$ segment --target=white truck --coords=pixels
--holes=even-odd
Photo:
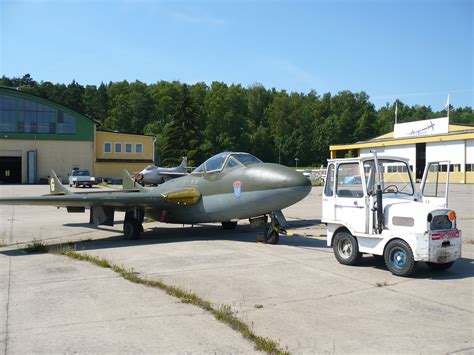
[[[70,187],[75,186],[75,187],[79,187],[81,185],[85,187],[92,187],[96,182],[95,177],[91,176],[89,170],[84,170],[74,169],[69,175],[68,182]]]
[[[461,256],[461,231],[457,228],[455,211],[448,208],[449,162],[427,162],[419,193],[416,188],[408,160],[402,158],[385,156],[378,157],[375,152],[372,156],[366,157],[328,160],[327,176],[322,198],[322,222],[327,223],[327,245],[332,247],[336,258],[341,264],[356,265],[364,253],[372,254],[377,258],[383,258],[387,267],[393,274],[406,277],[412,274],[418,261],[426,262],[429,267],[435,270],[446,270]]]

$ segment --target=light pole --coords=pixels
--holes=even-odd
[[[296,158],[295,159],[295,169],[299,168],[298,167],[298,160],[300,159]]]

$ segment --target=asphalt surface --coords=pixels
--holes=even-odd
[[[321,188],[314,188],[306,199],[284,211],[292,230],[301,236],[281,237],[279,245],[256,244],[258,230],[251,230],[247,222],[241,222],[236,230],[224,231],[217,225],[179,226],[146,223],[142,239],[135,241],[122,240],[121,225],[102,228],[89,228],[87,214],[69,214],[51,207],[0,206],[0,243],[8,244],[0,249],[0,351],[8,354],[38,352],[57,353],[84,352],[105,353],[153,352],[246,353],[254,351],[252,345],[240,335],[197,307],[183,303],[159,290],[130,283],[111,271],[88,263],[50,254],[24,254],[18,248],[35,239],[51,244],[83,240],[78,246],[81,252],[105,258],[134,271],[138,276],[162,281],[194,292],[216,305],[229,304],[258,334],[277,340],[292,353],[378,353],[473,354],[474,304],[474,245],[473,186],[451,185],[450,204],[457,211],[459,227],[463,229],[463,257],[448,271],[434,273],[421,264],[414,278],[401,278],[391,275],[382,264],[366,255],[359,267],[341,266],[326,246],[324,225],[320,225],[321,209]],[[48,186],[18,186],[0,186],[0,196],[21,196],[48,193]]]

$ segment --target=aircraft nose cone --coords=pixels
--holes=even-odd
[[[303,188],[307,192],[305,195],[310,192],[311,185],[310,181],[301,173],[287,167],[276,164],[268,164],[260,164],[253,167],[249,167],[248,174],[253,182],[262,188],[267,189],[290,188]]]

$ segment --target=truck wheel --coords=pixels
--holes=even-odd
[[[333,245],[333,249],[335,256],[339,263],[346,265],[356,265],[359,261],[362,255],[359,251],[357,239],[348,232],[339,232],[335,235]]]
[[[426,262],[426,263],[431,270],[438,271],[443,271],[449,269],[454,263],[454,261],[450,261],[452,262],[444,263],[440,263]]]
[[[138,221],[134,220],[125,220],[123,226],[123,231],[125,239],[138,239],[140,235],[141,229],[141,225]]]
[[[399,240],[394,240],[389,242],[385,249],[384,256],[385,263],[387,267],[394,275],[399,276],[406,277],[412,274],[415,269],[416,263],[414,260],[414,257],[410,247],[405,241]]]
[[[237,222],[233,221],[226,221],[221,223],[224,230],[231,230],[236,228],[237,224]]]

